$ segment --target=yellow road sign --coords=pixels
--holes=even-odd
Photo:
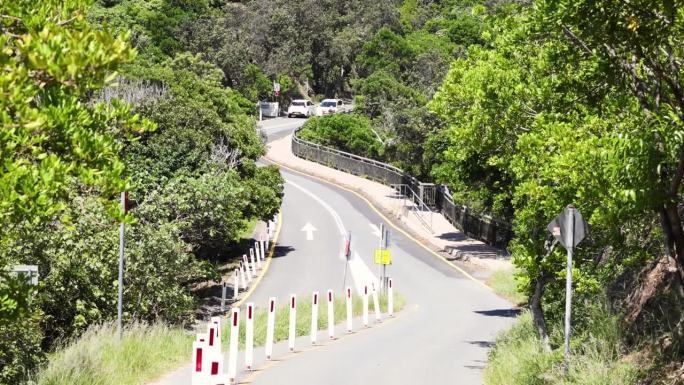
[[[379,249],[375,249],[375,264],[379,264],[388,265],[392,263],[391,261],[391,257],[390,250],[385,249],[381,250]]]

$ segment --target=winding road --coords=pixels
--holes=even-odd
[[[295,353],[288,353],[281,342],[274,350],[275,361],[266,362],[260,349],[255,352],[257,370],[240,376],[240,382],[265,385],[338,384],[410,385],[419,384],[481,384],[488,351],[497,333],[512,324],[514,313],[510,303],[496,295],[480,283],[459,273],[455,268],[397,229],[393,229],[391,247],[393,264],[387,269],[396,289],[405,299],[405,307],[396,317],[332,342],[322,337],[323,345]],[[356,194],[286,168],[280,168],[286,182],[282,213],[282,227],[270,268],[248,300],[265,307],[268,297],[277,297],[280,303],[285,302],[291,293],[296,293],[303,301],[308,301],[313,291],[324,293],[330,288],[341,296],[345,286],[359,287],[378,276],[378,268],[373,263],[373,251],[381,241],[374,227],[386,220]],[[305,121],[297,119],[275,119],[261,123],[269,141],[285,136]],[[353,258],[345,275],[345,260],[342,256],[343,235],[349,230],[352,234]],[[189,372],[161,382],[170,385],[189,384]],[[297,345],[305,348],[311,346],[307,339],[301,338]]]
[[[303,354],[272,366],[253,377],[253,384],[447,384],[480,384],[488,350],[497,332],[511,325],[513,313],[510,303],[495,295],[488,289],[466,277],[405,235],[393,229],[391,248],[394,262],[387,271],[406,301],[406,306],[396,319],[361,336],[339,341],[317,351]],[[315,290],[323,292],[328,289],[342,291],[345,263],[340,256],[342,241],[341,230],[351,231],[354,254],[363,263],[351,275],[365,278],[367,273],[378,273],[373,261],[373,252],[380,240],[372,226],[385,221],[378,213],[355,194],[301,174],[281,168],[282,174],[286,181],[283,208],[283,226],[270,270],[250,300],[264,304],[268,296],[286,297],[289,293],[308,294]],[[291,119],[274,119],[262,125],[270,141],[285,135],[304,122]],[[312,240],[308,240],[302,228],[309,222],[317,229]]]

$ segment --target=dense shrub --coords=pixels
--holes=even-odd
[[[362,156],[377,159],[381,159],[384,150],[382,142],[380,142],[372,128],[369,119],[363,116],[354,114],[336,114],[328,116],[311,118],[307,121],[299,132],[299,136],[303,139],[351,153]]]

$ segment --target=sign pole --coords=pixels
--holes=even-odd
[[[573,247],[575,232],[574,207],[568,207],[566,221],[569,230],[566,234],[567,256],[566,287],[565,319],[564,342],[564,359],[565,357],[564,371],[567,372],[570,349],[571,317],[572,289],[572,283]]]
[[[119,340],[121,342],[123,333],[122,324],[122,316],[123,284],[124,262],[125,238],[125,225],[123,219],[121,220],[119,233],[120,239],[119,266],[118,275],[118,292],[117,315],[117,332]],[[127,192],[121,192],[121,205],[125,216],[127,210]]]

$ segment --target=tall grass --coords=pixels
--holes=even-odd
[[[127,327],[122,341],[118,341],[116,329],[112,324],[92,328],[77,340],[51,356],[48,365],[37,374],[36,383],[40,385],[129,385],[140,384],[153,379],[175,368],[190,358],[194,336],[179,328],[174,328],[161,325],[151,325],[137,324]]]
[[[523,312],[511,329],[503,333],[498,337],[494,348],[490,353],[489,361],[484,373],[485,384],[490,385],[581,385],[631,385],[637,382],[639,369],[636,364],[621,356],[620,335],[617,320],[604,309],[589,310],[593,312],[591,319],[595,320],[582,331],[576,331],[577,335],[573,337],[572,351],[567,376],[562,373],[562,346],[550,352],[545,351],[534,327],[529,312]]]
[[[301,336],[310,334],[312,307],[310,296],[304,297],[298,295],[297,300],[296,336]],[[289,334],[289,308],[286,300],[284,305],[277,306],[276,310],[274,332],[274,342],[286,340]],[[256,308],[254,315],[254,346],[261,346],[265,344],[268,311],[264,308]],[[336,324],[346,322],[346,298],[334,297],[334,320]],[[327,301],[324,294],[319,296],[318,323],[319,331],[327,327]],[[362,313],[362,298],[355,295],[353,299],[352,314],[359,317]],[[244,347],[245,335],[245,317],[243,311],[240,317],[240,348]],[[402,296],[395,292],[394,297],[394,311],[400,311],[404,305],[404,300]],[[386,317],[387,305],[387,298],[383,295],[379,295],[379,305],[384,317]],[[224,326],[222,338],[224,349],[228,348],[230,328]],[[375,322],[374,310],[372,297],[369,295],[369,322]],[[338,333],[341,329],[337,327]],[[357,324],[355,328],[361,326]]]
[[[520,292],[515,278],[516,270],[512,268],[510,269],[503,269],[494,271],[487,281],[489,285],[495,292],[509,300],[515,304],[520,305],[526,302],[527,298],[524,293]]]

